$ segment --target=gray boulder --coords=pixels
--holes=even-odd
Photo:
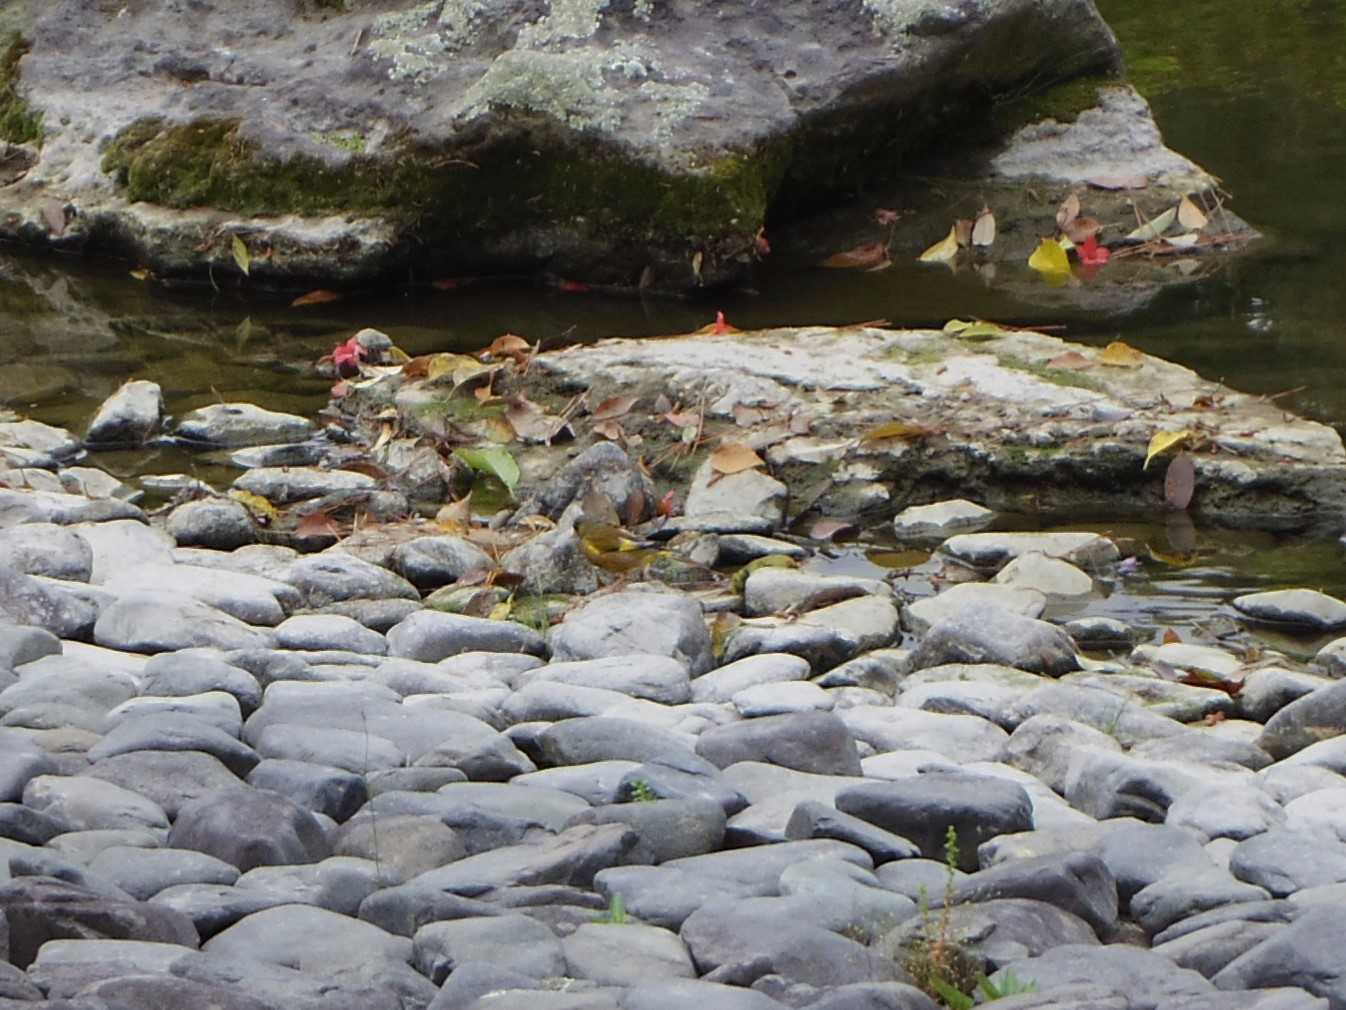
[[[1346,680],[1324,686],[1295,700],[1279,710],[1268,721],[1256,744],[1278,761],[1328,737],[1341,735],[1346,724]]]
[[[1287,986],[1299,987],[1327,999],[1332,1010],[1346,1006],[1346,966],[1339,955],[1346,940],[1346,921],[1337,907],[1320,907],[1305,912],[1292,923],[1236,959],[1212,979],[1218,988],[1225,990]]]
[[[914,660],[916,669],[950,663],[994,663],[1058,677],[1078,668],[1074,644],[1069,635],[1055,625],[991,606],[973,614],[963,614],[942,620],[931,627],[920,642]]]
[[[208,794],[182,807],[169,835],[169,845],[175,848],[190,849],[212,855],[244,872],[258,866],[315,862],[330,855],[330,846],[321,825],[313,815],[285,797],[261,790],[241,786]]]
[[[387,632],[389,655],[432,663],[467,652],[479,651],[546,655],[546,644],[536,631],[514,622],[471,617],[422,609],[408,616]]]
[[[1105,864],[1096,855],[1077,851],[1009,861],[959,879],[951,896],[956,903],[976,902],[1002,898],[1027,898],[1048,903],[1071,913],[1088,923],[1099,936],[1107,934],[1116,924],[1118,916],[1118,898],[1115,880]]]
[[[144,380],[132,380],[125,383],[101,404],[89,425],[85,438],[86,443],[104,445],[137,445],[144,442],[159,426],[164,412],[162,392],[158,384]]]
[[[825,712],[801,712],[791,714],[749,719],[705,730],[697,739],[696,752],[722,769],[741,761],[761,761],[806,772],[829,775],[861,775],[860,759],[854,740],[844,722],[836,716]]]
[[[34,522],[0,530],[0,565],[28,575],[36,575],[75,581],[88,582],[92,575],[93,553],[87,542],[69,529],[52,523]]]
[[[669,656],[683,662],[694,678],[714,667],[710,637],[703,620],[700,604],[690,597],[679,593],[627,591],[594,598],[570,613],[562,624],[552,629],[548,641],[554,661],[568,661],[628,655],[641,652]]]

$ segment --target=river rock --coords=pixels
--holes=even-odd
[[[405,938],[393,936],[375,926],[319,908],[300,905],[287,905],[254,913],[213,937],[202,946],[206,952],[289,966],[316,972],[325,971],[334,960],[349,961],[387,960],[406,962],[411,958],[411,942]]]
[[[54,491],[35,491],[0,488],[0,527],[8,527],[27,522],[44,522],[66,525],[88,522],[99,522],[125,519],[146,522],[146,516],[135,504],[115,499],[91,499],[85,496]]]
[[[48,655],[59,654],[62,650],[62,644],[58,637],[47,630],[35,627],[0,623],[0,671],[9,670],[37,660]]]
[[[893,531],[899,539],[933,537],[963,529],[976,529],[994,520],[994,511],[964,499],[953,499],[926,505],[908,506],[893,518]]]
[[[256,541],[257,535],[251,515],[241,503],[228,499],[201,499],[176,506],[168,516],[166,529],[180,547],[198,547],[228,552]]]
[[[1107,866],[1117,884],[1118,893],[1124,907],[1139,890],[1167,877],[1195,877],[1210,871],[1215,865],[1198,837],[1186,830],[1160,825],[1151,825],[1123,818],[1103,824],[1104,832],[1090,847]]]
[[[419,537],[399,545],[393,552],[393,567],[419,589],[425,591],[455,582],[471,572],[488,571],[493,566],[490,557],[479,547],[460,537],[448,536]]]
[[[835,706],[835,699],[821,687],[811,682],[796,681],[778,684],[762,684],[736,692],[731,698],[731,702],[740,715],[746,718],[792,714],[814,711],[831,711]]]
[[[1284,823],[1287,817],[1283,807],[1263,790],[1254,786],[1227,786],[1188,793],[1170,804],[1165,820],[1169,824],[1190,829],[1209,838],[1229,838],[1238,841],[1258,835]]]
[[[987,720],[975,716],[938,713],[892,706],[859,705],[836,710],[835,714],[842,720],[855,738],[880,752],[924,749],[938,752],[954,762],[999,759],[1008,737],[1005,731]]]
[[[314,424],[307,419],[296,415],[272,411],[246,403],[218,403],[195,409],[184,415],[176,426],[176,434],[184,439],[228,448],[284,442],[299,442],[309,437],[314,431]]]
[[[87,443],[105,445],[137,445],[142,443],[159,427],[164,411],[162,392],[158,384],[144,380],[133,380],[125,383],[111,396],[101,404],[89,425],[85,438]]]
[[[799,656],[782,653],[775,654],[767,653],[747,657],[728,663],[698,677],[691,682],[691,698],[699,702],[729,702],[738,692],[754,686],[806,680],[810,673],[810,667],[807,660]]]
[[[1034,589],[1049,597],[1068,599],[1087,597],[1093,592],[1093,580],[1084,572],[1069,562],[1034,551],[1021,554],[1011,561],[994,576],[994,583],[1016,587]]]
[[[1275,897],[1283,897],[1308,888],[1346,881],[1346,845],[1289,828],[1274,828],[1266,832],[1241,841],[1231,854],[1229,864],[1230,872],[1238,879],[1263,888]]]
[[[249,470],[234,480],[232,488],[260,496],[277,506],[332,495],[363,491],[375,491],[378,487],[378,481],[366,474],[343,470],[330,470],[313,467],[261,467]]]
[[[521,591],[534,595],[565,594],[584,596],[592,593],[600,586],[599,571],[585,556],[578,536],[572,528],[559,528],[534,537],[505,553],[500,560],[500,565],[505,571],[522,578]]]
[[[391,629],[386,636],[390,656],[435,662],[464,653],[478,651],[545,655],[547,645],[536,631],[514,622],[471,617],[423,609],[410,615]]]
[[[788,496],[787,486],[761,469],[751,468],[728,474],[716,470],[708,458],[693,475],[684,505],[684,514],[688,519],[716,520],[725,519],[732,523],[742,517],[764,520],[771,529],[778,528],[783,520]]]
[[[676,705],[692,700],[693,696],[686,665],[674,657],[644,653],[570,662],[554,662],[522,673],[514,679],[519,686],[541,682],[552,682],[613,690],[634,698],[641,698],[663,704]]]
[[[631,986],[662,978],[696,978],[696,970],[685,945],[676,933],[657,927],[630,923],[616,930],[600,924],[585,924],[561,940],[567,968],[565,973],[573,977],[589,979],[600,984]]]
[[[962,616],[966,612],[979,613],[988,607],[998,607],[1029,618],[1038,618],[1045,607],[1046,597],[1036,589],[1001,585],[997,583],[967,582],[955,585],[933,596],[917,600],[903,607],[903,624],[906,629],[917,635],[923,635],[937,622]]]
[[[855,657],[861,650],[861,640],[843,628],[823,626],[806,621],[772,617],[743,621],[732,631],[724,648],[723,660],[730,664],[748,657],[766,654],[790,654],[805,659],[814,673],[824,673]],[[895,625],[885,638],[896,630]],[[895,617],[895,609],[890,616]]]
[[[99,615],[95,606],[75,595],[0,563],[0,620],[43,629],[61,638],[82,639],[91,634]]]
[[[716,851],[720,847],[725,835],[726,816],[723,807],[712,798],[696,798],[653,800],[645,802],[612,803],[579,812],[567,824],[619,823],[627,825],[638,834],[639,839],[628,855],[631,863],[657,865],[675,859]]]
[[[261,790],[240,786],[207,794],[181,807],[169,837],[169,845],[175,848],[191,849],[214,856],[245,872],[257,866],[311,863],[330,855],[330,848],[321,825],[312,815],[287,798]]]
[[[707,730],[698,737],[695,751],[722,769],[740,761],[762,761],[811,773],[829,775],[861,775],[860,759],[854,740],[843,721],[830,713],[818,712],[802,712],[747,720]]]
[[[161,807],[138,794],[103,781],[87,777],[42,775],[29,780],[23,791],[23,802],[26,806],[60,819],[73,830],[136,828],[160,829],[168,827],[168,820]]]
[[[748,801],[738,790],[728,784],[718,768],[690,751],[683,753],[670,753],[646,761],[624,776],[620,787],[619,798],[628,802],[636,797],[637,791],[645,792],[659,798],[704,798],[713,800],[730,816],[747,806]]]
[[[1074,644],[1066,633],[1053,625],[991,606],[973,617],[968,612],[935,623],[920,641],[913,663],[917,669],[949,663],[994,663],[1057,677],[1078,668]]]
[[[991,976],[992,984],[1001,985],[1010,973],[1021,980],[1033,979],[1043,995],[1068,986],[1087,985],[1098,986],[1114,993],[1125,994],[1126,1005],[1137,1010],[1154,1010],[1159,1006],[1177,1007],[1195,1005],[1190,1002],[1213,992],[1212,984],[1195,971],[1179,968],[1161,954],[1121,944],[1098,946],[1068,944],[1048,951],[1037,957],[1015,960]],[[1068,1001],[1069,1006],[1090,1006],[1076,999]],[[1038,1004],[1043,997],[1034,995],[1029,999]]]
[[[538,978],[564,975],[566,961],[560,941],[548,927],[522,914],[499,915],[428,924],[417,930],[414,939],[414,957],[417,968],[436,984],[441,984],[460,964],[487,960],[505,969]]]
[[[1037,956],[1062,946],[1095,944],[1097,940],[1088,924],[1069,912],[1042,901],[1020,898],[999,898],[951,906],[948,913],[950,935],[962,937],[961,947],[973,963],[991,971],[1019,958]],[[896,960],[903,960],[904,953],[933,939],[931,925],[916,917],[907,921],[881,939],[879,949]]]
[[[1107,934],[1118,921],[1118,904],[1116,882],[1105,864],[1095,855],[1080,850],[1009,861],[958,879],[951,895],[955,903],[977,902],[1002,898],[1027,898],[1048,903],[1071,913],[1088,923],[1099,936]]]
[[[888,585],[879,580],[847,576],[826,576],[790,569],[766,567],[756,570],[749,575],[743,587],[745,612],[752,617],[790,611],[797,614],[844,600],[869,594],[877,594],[886,598],[890,596]]]
[[[702,618],[701,606],[693,599],[681,594],[632,590],[593,598],[567,615],[563,623],[553,628],[547,638],[554,660],[569,661],[626,655],[641,652],[670,656],[684,663],[694,678],[713,668],[710,637]]]
[[[1236,959],[1212,979],[1218,988],[1228,990],[1282,986],[1296,986],[1327,999],[1333,1009],[1346,1004],[1346,972],[1337,953],[1343,941],[1343,930],[1346,926],[1337,908],[1325,907],[1308,911],[1284,928]]]
[[[145,664],[141,676],[141,691],[147,695],[171,697],[218,691],[226,692],[236,698],[243,716],[248,715],[261,704],[262,692],[256,678],[245,670],[222,661],[209,654],[178,651],[155,655]]]
[[[103,646],[135,652],[156,653],[206,646],[227,649],[268,648],[275,642],[272,636],[202,602],[163,594],[144,592],[122,597],[103,610],[94,626],[93,640]]]
[[[92,577],[93,555],[88,543],[65,527],[50,523],[34,522],[0,530],[0,565],[25,574],[85,582]]]
[[[1209,910],[1243,902],[1262,902],[1271,897],[1265,889],[1236,879],[1224,870],[1214,867],[1204,872],[1166,876],[1148,885],[1132,896],[1129,905],[1131,916],[1152,937],[1174,923]]]
[[[1257,741],[1258,746],[1277,759],[1283,759],[1325,738],[1342,734],[1346,721],[1346,682],[1338,682],[1318,689],[1292,702],[1281,709],[1268,721],[1263,732]]]
[[[337,549],[331,549],[294,560],[279,578],[297,588],[310,608],[320,608],[335,602],[358,599],[396,598],[420,601],[420,596],[414,586],[394,573]]]
[[[1300,626],[1319,631],[1328,631],[1346,626],[1346,603],[1318,591],[1306,589],[1289,589],[1241,595],[1232,601],[1232,607],[1253,621]]]
[[[975,568],[1000,570],[1012,560],[1029,553],[1039,553],[1048,557],[1060,559],[1085,568],[1099,568],[1119,559],[1120,553],[1111,540],[1098,534],[1081,532],[1027,533],[1008,532],[958,534],[941,544],[940,551]]]
[[[691,753],[691,740],[669,731],[628,719],[605,717],[588,717],[563,720],[546,729],[539,738],[542,754],[549,766],[573,765],[602,760],[652,761]]]

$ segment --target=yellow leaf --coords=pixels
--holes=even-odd
[[[996,220],[992,211],[988,208],[984,208],[977,217],[974,224],[971,237],[972,245],[978,247],[989,247],[994,243],[996,236]]]
[[[1172,225],[1177,214],[1177,208],[1170,208],[1132,231],[1127,236],[1128,240],[1147,241],[1159,237]]]
[[[441,507],[436,514],[435,519],[436,524],[447,534],[461,536],[467,533],[471,528],[471,520],[469,499],[465,497]]]
[[[989,321],[979,320],[962,328],[956,334],[960,339],[976,341],[981,340],[987,340],[1004,335],[1008,332],[1004,327]]]
[[[238,234],[233,234],[231,243],[233,259],[240,269],[246,275],[250,275],[251,255],[246,245]]]
[[[1106,346],[1098,358],[1102,364],[1117,367],[1139,367],[1145,361],[1145,355],[1140,351],[1121,341],[1115,341]]]
[[[722,475],[729,475],[765,465],[760,456],[747,444],[730,442],[721,445],[710,457],[710,464],[713,470]]]
[[[912,440],[924,437],[932,433],[932,429],[919,423],[907,421],[893,421],[876,426],[863,433],[860,437],[860,442],[871,442],[892,439]]]
[[[1208,222],[1208,218],[1203,212],[1188,196],[1184,196],[1179,203],[1177,210],[1177,218],[1182,227],[1190,231],[1200,231]]]
[[[1185,443],[1191,436],[1191,431],[1186,429],[1178,431],[1158,431],[1151,439],[1148,446],[1143,469],[1147,469],[1152,459]]]
[[[1070,266],[1066,251],[1055,238],[1043,238],[1029,259],[1028,264],[1030,268],[1044,275],[1064,276],[1070,274]]]
[[[926,249],[919,257],[919,261],[923,263],[949,263],[957,256],[959,248],[956,225],[953,225],[945,238]]]
[[[243,505],[259,520],[268,521],[274,521],[279,518],[279,513],[273,504],[263,496],[239,489],[234,489],[228,492],[229,497]]]

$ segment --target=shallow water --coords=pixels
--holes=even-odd
[[[1340,199],[1340,168],[1346,149],[1346,0],[1179,0],[1161,5],[1102,0],[1098,4],[1123,39],[1132,77],[1151,101],[1168,142],[1222,178],[1239,212],[1273,239],[1266,252],[1120,319],[1066,309],[1049,317],[984,284],[977,276],[902,265],[875,275],[810,269],[784,230],[754,292],[726,295],[712,304],[608,298],[519,287],[411,288],[300,309],[234,285],[175,291],[131,279],[126,263],[51,260],[0,254],[0,405],[79,430],[102,399],[130,376],[159,381],[173,414],[220,399],[247,399],[269,407],[311,414],[326,402],[327,385],[306,365],[362,325],[382,328],[410,353],[478,348],[505,331],[554,344],[603,336],[685,332],[707,322],[719,308],[740,328],[884,318],[903,325],[937,325],[953,315],[1066,325],[1067,337],[1097,343],[1118,337],[1247,391],[1277,395],[1284,406],[1346,429],[1346,283],[1346,201]],[[1138,620],[1184,620],[1209,611],[1210,601],[1247,588],[1297,583],[1346,592],[1346,577],[1336,545],[1198,528],[1180,552],[1165,548],[1168,531],[1160,521],[1127,529],[1161,558],[1146,563],[1146,579],[1127,579],[1096,610]],[[98,456],[96,462],[121,475],[182,470],[221,476],[207,461],[170,450]],[[870,566],[861,549],[849,549],[836,562],[852,569]],[[873,193],[860,209],[890,204],[883,193]],[[1105,519],[1072,526],[1115,530]]]

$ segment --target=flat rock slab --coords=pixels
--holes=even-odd
[[[858,326],[788,328],[721,335],[689,335],[647,340],[613,339],[539,355],[536,362],[561,393],[588,388],[595,403],[610,395],[666,395],[682,403],[706,403],[707,421],[733,420],[735,406],[752,406],[762,419],[738,432],[760,450],[770,471],[790,487],[793,498],[841,515],[890,503],[895,506],[966,495],[998,510],[1035,512],[1042,509],[1152,514],[1164,510],[1165,456],[1142,469],[1150,439],[1158,432],[1190,431],[1187,447],[1196,465],[1196,489],[1190,511],[1230,523],[1291,528],[1330,520],[1346,506],[1346,450],[1329,426],[1289,416],[1263,398],[1237,393],[1176,364],[1138,353],[1127,366],[1106,365],[1101,351],[1033,331],[1000,329],[983,339],[967,340],[936,330],[892,330]],[[912,437],[866,438],[866,434],[897,420],[913,427]],[[641,433],[660,438],[656,418]],[[1006,548],[995,562],[997,566],[1015,554]]]

